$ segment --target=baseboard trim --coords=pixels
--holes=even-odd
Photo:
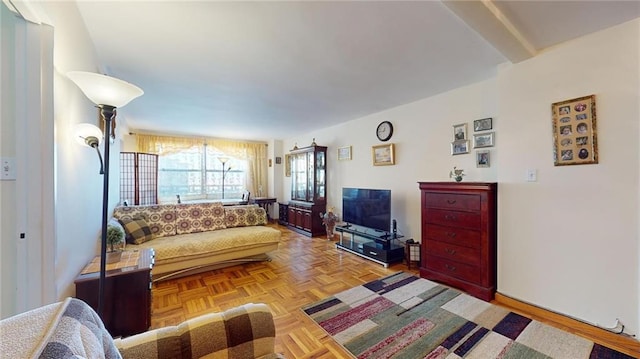
[[[612,348],[633,357],[640,357],[640,342],[633,338],[613,333],[590,324],[532,305],[507,296],[500,293],[496,293],[493,303],[505,307],[529,318],[534,319],[580,336],[602,345]]]

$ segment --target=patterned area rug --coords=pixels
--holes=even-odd
[[[400,358],[404,359],[421,358],[482,358],[516,358],[536,359],[540,358],[595,359],[631,359],[631,357],[569,333],[519,315],[500,307],[475,298],[461,292],[409,274],[401,272],[348,290],[302,308],[305,313],[318,324],[334,339],[357,358]]]

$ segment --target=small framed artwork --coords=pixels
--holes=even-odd
[[[480,151],[476,151],[476,166],[479,168],[486,168],[490,167],[490,151],[488,150],[478,150]]]
[[[596,113],[596,108],[595,95],[591,95],[558,102],[552,104],[553,145],[554,161],[555,166],[567,165],[590,164],[598,164]]]
[[[454,155],[464,154],[469,153],[469,140],[458,140],[460,141],[455,141],[451,142],[451,154]]]
[[[455,141],[467,140],[467,124],[466,123],[464,124],[453,125],[454,140]]]
[[[340,147],[337,149],[338,159],[339,160],[351,160],[352,158],[352,147],[350,146],[343,146],[345,147]]]
[[[285,163],[285,175],[286,177],[290,177],[291,175],[291,155],[287,154],[285,154],[285,159],[284,157]]]
[[[485,118],[483,119],[475,120],[474,123],[474,132],[476,132],[490,130],[493,128],[492,125],[492,118]]]
[[[495,132],[488,132],[486,133],[474,134],[473,138],[474,142],[474,148],[493,147],[494,145],[494,136]]]
[[[373,165],[375,166],[394,165],[395,163],[394,144],[386,144],[382,145],[372,146],[372,155]]]
[[[275,157],[275,163],[277,164],[281,164],[282,162],[282,158],[280,157]]]

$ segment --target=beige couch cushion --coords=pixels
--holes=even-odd
[[[120,220],[125,219],[144,218],[149,226],[154,237],[163,237],[176,235],[176,218],[175,205],[171,204],[167,204],[165,205],[124,206],[119,207],[115,207],[113,216]]]
[[[140,245],[131,245],[127,247],[128,249],[137,248],[154,248],[156,263],[179,261],[183,261],[191,257],[205,255],[211,253],[219,254],[227,252],[240,252],[245,248],[252,248],[258,245],[275,243],[279,243],[281,235],[279,231],[269,227],[261,226],[248,226],[250,227],[228,228],[223,230],[184,234],[156,239],[144,243]]]
[[[222,203],[218,202],[212,203],[178,204],[176,206],[177,228],[176,227],[177,234],[184,234],[201,232],[222,229],[226,228],[225,223],[225,212]]]
[[[230,206],[224,207],[225,211],[225,224],[227,228],[249,226],[263,225],[267,224],[267,219],[265,210],[257,205],[243,205],[239,206]]]

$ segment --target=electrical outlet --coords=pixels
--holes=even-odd
[[[0,180],[16,180],[15,158],[11,157],[2,157],[0,158],[1,168],[1,176]]]
[[[535,169],[528,169],[526,175],[526,180],[529,182],[536,182],[537,180],[537,170]]]

